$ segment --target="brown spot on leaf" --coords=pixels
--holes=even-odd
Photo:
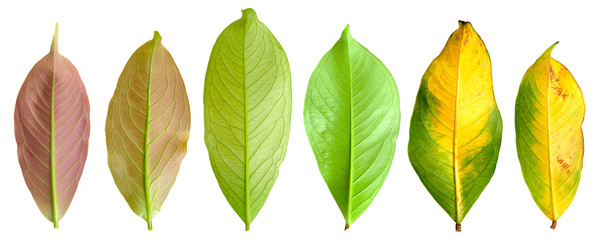
[[[553,81],[552,80],[551,86],[553,90],[554,90],[556,95],[560,96],[564,99],[566,96],[566,94],[563,94],[563,90],[559,83],[559,79],[558,78]]]
[[[561,81],[560,76],[557,76],[553,70],[551,66],[549,66],[549,73],[550,85],[553,90],[554,90],[555,94],[559,96],[563,99],[567,97],[567,94],[563,94],[563,90],[562,87],[559,82]]]
[[[549,76],[550,74],[549,78],[553,80],[555,78],[555,74],[551,66],[549,66]]]
[[[561,167],[561,170],[566,172],[567,174],[570,173],[570,164],[559,156],[558,155],[556,160]],[[569,157],[570,161],[572,158],[570,155]]]
[[[562,87],[553,85],[552,88],[553,89],[555,90],[555,94],[559,96],[562,96],[564,99],[564,95],[562,93],[563,90]]]

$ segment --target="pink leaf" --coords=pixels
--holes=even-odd
[[[40,210],[46,218],[54,223],[54,227],[58,228],[58,222],[64,215],[72,200],[82,173],[87,156],[90,128],[89,103],[85,87],[74,65],[67,59],[58,53],[57,44],[58,25],[57,24],[50,52],[39,61],[31,70],[25,80],[18,95],[15,108],[15,136],[17,143],[18,156],[24,179],[34,199]]]

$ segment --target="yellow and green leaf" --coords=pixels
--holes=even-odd
[[[423,184],[436,201],[450,216],[456,223],[456,230],[460,231],[462,221],[490,180],[494,172],[501,143],[502,125],[501,117],[494,98],[490,57],[484,44],[470,23],[460,21],[458,30],[453,33],[441,53],[429,66],[422,79],[411,120],[408,152],[411,163]]]
[[[582,168],[583,150],[583,135],[581,126],[584,118],[585,106],[582,93],[577,83],[567,68],[550,56],[552,50],[558,41],[545,51],[526,72],[520,85],[515,108],[515,120],[516,140],[519,160],[524,178],[535,202],[545,215],[552,220],[551,228],[556,228],[556,222],[569,206],[575,195],[579,182]]]

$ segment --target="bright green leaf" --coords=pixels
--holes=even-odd
[[[222,192],[234,210],[245,223],[247,231],[266,200],[278,175],[279,167],[285,156],[290,128],[291,110],[291,77],[287,56],[279,43],[266,26],[258,20],[254,9],[245,9],[241,19],[234,22],[221,33],[213,48],[207,68],[204,97],[205,139],[212,167]]]
[[[349,27],[345,28],[340,39],[321,60],[311,76],[306,94],[304,110],[304,120],[306,132],[319,166],[320,171],[345,219],[347,228],[366,210],[382,186],[390,167],[394,155],[396,139],[399,131],[400,115],[399,96],[396,84],[391,74],[379,59],[351,37]]]

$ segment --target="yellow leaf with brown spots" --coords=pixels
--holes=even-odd
[[[581,125],[584,118],[585,106],[582,92],[574,78],[566,67],[554,59],[550,55],[557,42],[547,49],[526,72],[520,85],[515,108],[515,120],[516,140],[519,160],[524,178],[535,202],[545,215],[552,220],[551,228],[556,228],[556,222],[569,206],[575,195],[581,175],[584,145]]]

